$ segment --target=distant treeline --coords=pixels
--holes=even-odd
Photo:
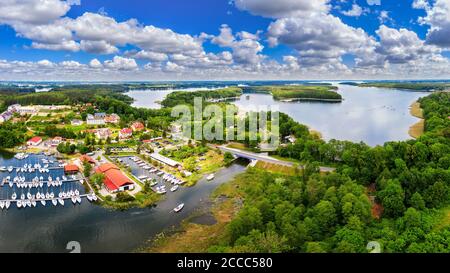
[[[434,82],[373,82],[371,83],[364,83],[358,84],[358,86],[363,87],[376,87],[383,88],[404,89],[418,91],[441,91],[450,90],[450,83],[438,82],[432,83]]]

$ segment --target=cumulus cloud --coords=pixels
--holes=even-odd
[[[424,9],[426,12],[426,17],[419,17],[419,23],[430,26],[427,35],[427,42],[444,48],[450,48],[450,0],[437,0],[431,5],[428,1],[424,0],[415,0],[413,3],[413,7],[419,9]]]
[[[363,8],[357,4],[355,2],[352,6],[352,8],[350,10],[344,11],[341,13],[347,16],[353,17],[357,17],[361,16],[364,12]]]
[[[104,67],[115,70],[135,70],[139,67],[138,66],[135,60],[131,58],[126,58],[118,56],[114,56],[113,60],[108,60],[104,62]]]
[[[0,24],[12,24],[12,25],[20,23],[33,24],[45,24],[53,21],[65,15],[69,10],[71,5],[79,4],[79,1],[43,0],[2,0],[0,7]]]
[[[100,54],[113,54],[119,52],[118,48],[102,40],[100,41],[88,41],[82,40],[80,43],[80,49],[87,52],[91,53]]]
[[[329,0],[280,0],[275,1],[257,0],[235,0],[235,4],[238,9],[247,11],[255,15],[259,15],[267,17],[276,18],[286,17],[291,16],[300,16],[302,15],[320,12],[326,12],[331,8],[328,4]]]

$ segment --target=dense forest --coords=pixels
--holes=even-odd
[[[218,244],[209,249],[213,252],[367,252],[366,245],[371,241],[380,242],[383,252],[450,252],[450,227],[440,224],[440,209],[448,207],[450,198],[450,93],[435,93],[420,100],[425,113],[426,121],[426,133],[421,139],[402,142],[391,142],[372,148],[362,143],[355,143],[340,141],[325,142],[311,136],[301,125],[295,126],[292,120],[287,121],[288,125],[283,126],[283,134],[295,134],[298,138],[296,143],[279,149],[279,155],[300,160],[306,163],[304,171],[292,176],[278,175],[255,169],[249,170],[236,188],[244,200],[243,208],[227,227],[225,233]],[[319,164],[331,164],[337,166],[337,172],[329,174],[319,174],[318,169]]]

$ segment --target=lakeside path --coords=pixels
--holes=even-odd
[[[219,146],[213,145],[214,148],[218,148],[219,149],[223,152],[229,152],[234,155],[239,157],[246,158],[252,160],[256,160],[274,164],[276,164],[284,166],[293,167],[294,163],[277,159],[264,154],[255,153],[238,149],[226,147],[227,146]],[[335,171],[335,168],[329,167],[321,166],[319,167],[321,172],[331,172]],[[304,166],[300,165],[299,168],[304,168]]]

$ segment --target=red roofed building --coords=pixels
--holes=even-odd
[[[145,129],[145,126],[140,122],[134,122],[131,127],[133,130],[134,131],[141,131]]]
[[[27,141],[27,145],[30,146],[36,146],[42,143],[42,138],[40,137],[34,136],[36,137],[34,137]]]
[[[72,173],[77,173],[79,170],[78,166],[71,164],[69,164],[65,166],[64,165],[64,169],[65,173],[69,173],[74,174]]]
[[[114,193],[134,189],[134,183],[125,175],[122,172],[117,166],[111,163],[108,163],[101,165],[96,169],[96,173],[101,173],[105,175],[104,183],[105,187],[109,192]]]
[[[82,163],[87,162],[91,164],[96,164],[96,161],[91,157],[85,154],[83,155],[79,158]]]
[[[120,130],[119,134],[119,138],[124,139],[129,138],[131,137],[133,132],[132,129],[128,128],[122,128],[124,129]]]

